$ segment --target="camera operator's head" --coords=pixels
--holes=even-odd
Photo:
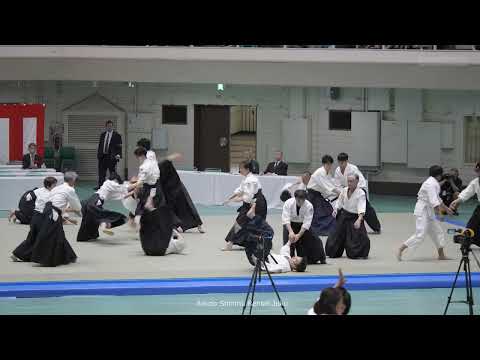
[[[451,176],[455,179],[457,179],[459,176],[459,170],[457,168],[453,168],[449,170],[451,171],[449,172]]]
[[[441,166],[435,165],[429,168],[429,176],[433,177],[438,181],[440,182],[442,180],[443,174],[443,169]]]
[[[250,173],[250,161],[242,161],[239,165],[239,171],[241,175],[246,176]]]
[[[296,204],[298,207],[302,207],[305,202],[306,198],[307,198],[307,194],[305,190],[297,190],[296,192],[295,190],[294,196],[296,200]]]
[[[291,270],[295,272],[305,272],[307,267],[307,261],[306,257],[300,257],[296,256],[289,259]]]
[[[315,303],[314,308],[314,312],[318,315],[346,315],[349,310],[345,304],[344,292],[339,288],[327,288],[321,291],[320,299]]]

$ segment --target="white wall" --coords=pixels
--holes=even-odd
[[[188,105],[188,125],[167,125],[169,132],[169,152],[178,151],[185,154],[185,165],[193,166],[193,138],[194,104],[244,105],[258,105],[258,130],[257,157],[262,168],[273,158],[273,149],[282,147],[283,138],[281,122],[284,118],[303,115],[311,121],[312,130],[311,137],[304,140],[310,144],[312,160],[310,164],[290,164],[290,173],[297,173],[307,169],[315,170],[320,164],[322,155],[328,153],[335,157],[341,151],[349,152],[354,163],[356,150],[352,148],[351,133],[328,130],[328,109],[349,109],[363,112],[362,88],[342,88],[339,100],[330,100],[326,88],[292,88],[276,86],[253,86],[227,85],[223,97],[218,97],[215,85],[142,84],[137,88],[129,88],[124,84],[101,84],[95,90],[89,82],[71,82],[58,84],[54,82],[30,82],[19,88],[17,82],[0,82],[0,102],[46,102],[46,125],[45,134],[48,140],[48,126],[62,119],[62,109],[90,95],[96,90],[129,113],[149,114],[152,120],[141,128],[147,135],[153,126],[161,126],[161,110],[163,104]],[[408,158],[416,155],[408,152],[408,125],[425,121],[454,124],[453,148],[440,150],[440,162],[443,167],[458,167],[466,181],[473,177],[472,165],[463,165],[463,117],[480,111],[480,91],[469,91],[394,89],[395,104],[390,103],[389,89],[368,89],[368,111],[385,111],[384,117],[398,124],[401,135],[396,145],[390,150],[400,154],[398,160],[385,162],[382,174],[370,177],[372,181],[421,182],[427,174],[427,169],[412,169],[407,166]],[[139,134],[132,131],[127,141],[132,142]],[[382,159],[389,152],[384,148]],[[392,105],[396,111],[389,112]]]

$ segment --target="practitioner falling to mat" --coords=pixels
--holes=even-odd
[[[66,238],[63,228],[63,222],[62,213],[69,207],[73,211],[80,215],[81,204],[75,191],[75,186],[78,176],[75,172],[67,172],[64,176],[64,184],[58,186],[53,189],[47,199],[37,197],[36,204],[36,212],[32,220],[31,228],[26,240],[19,245],[13,252],[12,260],[17,261],[34,262],[46,266],[55,267],[53,266],[64,265],[76,261],[77,257]]]
[[[35,210],[37,197],[48,198],[51,190],[55,187],[57,183],[57,179],[53,177],[46,177],[43,183],[44,187],[40,188],[36,188],[28,191],[23,194],[19,202],[18,210],[11,211],[8,218],[9,222],[14,222],[18,221],[22,224],[28,225],[31,223]]]
[[[348,186],[348,182],[347,179],[349,175],[358,174],[359,178],[359,182],[357,186],[359,188],[367,194],[367,183],[363,175],[356,165],[350,164],[348,154],[344,153],[340,153],[337,158],[339,163],[339,168],[338,166],[335,172],[335,180],[338,186],[344,188]],[[364,219],[366,223],[376,234],[380,234],[381,230],[381,226],[379,221],[375,209],[371,205],[367,196],[366,201],[366,211]]]
[[[256,215],[260,216],[263,220],[266,220],[267,212],[267,202],[262,192],[262,188],[259,179],[250,172],[250,165],[248,161],[244,161],[240,163],[239,170],[244,177],[240,185],[234,192],[232,196],[223,203],[225,205],[230,202],[243,202],[242,206],[236,211],[239,213],[234,224],[228,234],[225,240],[227,244],[223,251],[230,251],[233,249],[233,245],[244,246],[244,241],[243,237],[238,236],[240,229],[249,221],[247,214],[250,209],[252,204],[256,204]]]
[[[181,158],[181,154],[174,153],[159,161],[158,164],[160,172],[160,182],[168,205],[174,214],[174,226],[177,231],[182,232],[186,231],[190,229],[197,228],[200,233],[204,233],[203,223],[197,210],[187,190],[181,180],[172,162],[173,161]],[[138,141],[137,146],[141,146],[147,149],[147,159],[150,155],[153,158],[156,154],[150,150],[151,145],[150,140],[143,138]]]
[[[313,205],[306,199],[307,195],[306,190],[297,190],[293,198],[286,201],[283,207],[282,217],[283,233],[283,244],[292,243],[291,252],[292,257],[296,254],[300,257],[307,259],[308,264],[318,264],[316,263],[326,264],[326,258],[321,239],[310,231],[310,228],[313,217]]]
[[[311,230],[318,236],[328,236],[335,228],[335,219],[333,215],[334,205],[342,189],[334,183],[334,179],[332,165],[333,167],[333,158],[329,155],[325,155],[322,159],[323,166],[313,173],[307,187],[307,198],[314,207],[314,215],[311,226]]]
[[[149,256],[162,256],[175,253],[180,254],[185,249],[186,245],[185,241],[181,235],[173,229],[173,220],[171,215],[171,211],[163,200],[157,195],[148,197],[146,202],[143,214],[140,219],[141,223],[140,232],[140,239],[142,248],[145,254]]]
[[[126,223],[126,216],[120,213],[108,210],[103,207],[105,201],[112,200],[122,200],[126,196],[128,189],[123,185],[123,181],[118,174],[112,173],[107,181],[105,181],[98,191],[91,196],[88,200],[82,202],[82,220],[80,228],[77,235],[77,241],[82,242],[99,238],[99,228],[106,234],[111,236],[115,234],[111,229],[122,225]]]
[[[347,257],[351,259],[367,259],[370,251],[370,241],[364,223],[364,217],[366,210],[366,195],[364,191],[358,187],[360,176],[356,173],[347,177],[348,187],[342,190],[336,205],[334,215],[336,218],[336,227],[333,233],[329,235],[325,248],[326,254],[331,258],[338,258],[342,257],[344,252],[346,252]]]
[[[422,185],[418,193],[418,197],[414,212],[416,220],[416,233],[406,241],[399,249],[397,253],[397,259],[401,262],[403,252],[408,249],[414,249],[422,243],[427,235],[429,235],[438,251],[438,260],[448,260],[444,253],[445,241],[445,235],[443,230],[439,223],[435,218],[435,215],[440,215],[442,210],[450,215],[454,214],[452,210],[444,205],[440,197],[440,182],[443,175],[443,171],[442,167],[436,165],[429,168],[429,172],[430,176]]]
[[[311,178],[312,174],[308,171],[307,171],[299,178],[297,182],[293,183],[289,183],[285,185],[282,189],[282,190],[280,197],[281,202],[285,202],[289,199],[294,197],[295,192],[298,190],[307,190],[307,186]]]

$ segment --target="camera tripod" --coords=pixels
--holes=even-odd
[[[267,274],[271,284],[282,308],[284,315],[287,315],[287,313],[274,282],[266,264],[265,259],[265,249],[264,242],[265,240],[263,236],[257,237],[263,242],[262,251],[262,256],[260,257],[256,256],[259,254],[254,254],[257,258],[256,264],[250,281],[248,290],[242,312],[244,316],[248,301],[251,296],[249,315],[251,315],[253,307],[257,280],[260,284],[261,280],[262,266]],[[272,255],[272,259],[276,262],[276,261]]]
[[[473,288],[472,284],[470,264],[469,253],[471,253],[480,269],[480,262],[471,248],[471,240],[465,240],[461,246],[462,258],[452,286],[450,294],[444,313],[445,316],[451,303],[466,303],[469,307],[469,315],[474,315],[473,310],[474,301],[473,294]],[[465,277],[466,297],[466,301],[452,301],[453,293],[456,287],[458,278],[461,271],[462,265]]]

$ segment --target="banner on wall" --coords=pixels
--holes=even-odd
[[[0,163],[4,164],[13,161],[21,161],[23,156],[28,150],[28,144],[35,143],[38,147],[38,152],[42,157],[44,154],[44,128],[45,106],[42,104],[0,104]]]

